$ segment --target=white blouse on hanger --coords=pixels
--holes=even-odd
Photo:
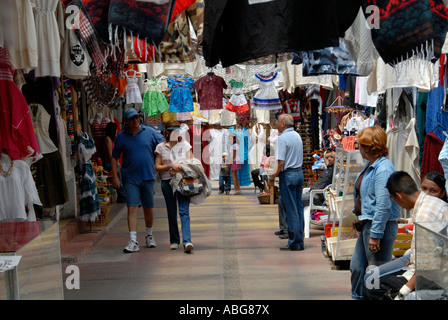
[[[251,147],[249,151],[249,162],[251,171],[259,168],[262,160],[263,154],[266,144],[266,131],[262,125],[256,123],[250,130]]]
[[[50,138],[48,129],[50,124],[51,117],[41,104],[32,104],[29,105],[31,118],[40,150],[42,154],[46,154],[58,151],[58,149]]]
[[[37,38],[38,50],[38,66],[35,70],[35,76],[38,77],[52,76],[56,77],[60,77],[61,73],[60,68],[61,46],[61,37],[63,37],[65,33],[65,24],[59,25],[56,13],[57,12],[59,19],[62,13],[62,22],[64,22],[63,3],[58,0],[30,0],[33,7]]]
[[[42,206],[30,169],[30,168],[26,162],[22,160],[13,160],[13,168],[10,174],[6,178],[0,173],[0,222],[11,221],[36,221],[36,219],[33,204]],[[5,173],[9,170],[11,163],[10,157],[2,152],[0,159],[0,163]],[[28,209],[28,213],[26,212],[26,208]]]

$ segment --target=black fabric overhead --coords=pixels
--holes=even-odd
[[[362,0],[279,0],[250,4],[249,3],[257,0],[205,0],[204,22],[203,51],[207,66],[211,67],[221,62],[224,67],[273,54],[306,50],[314,50],[326,47],[339,45],[339,37],[343,37],[345,32],[355,19],[361,5]]]

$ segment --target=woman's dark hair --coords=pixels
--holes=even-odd
[[[443,191],[445,191],[445,195],[441,198],[446,202],[448,202],[448,198],[446,192],[446,187],[445,189],[446,183],[446,179],[444,176],[444,175],[437,171],[430,171],[432,172],[428,172],[422,180],[426,178],[427,179],[435,183],[439,186],[443,193]]]
[[[117,124],[113,122],[108,122],[106,126],[105,131],[106,136],[107,136],[113,141],[115,141],[116,136]]]

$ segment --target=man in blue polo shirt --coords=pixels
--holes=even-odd
[[[289,237],[287,246],[279,249],[282,250],[295,251],[304,249],[304,219],[302,197],[302,190],[304,179],[302,170],[303,156],[303,143],[301,137],[294,129],[294,121],[291,115],[287,114],[281,114],[276,123],[276,127],[281,134],[277,141],[276,149],[277,171],[269,177],[269,185],[273,187],[275,178],[279,176],[279,188],[281,200],[285,210]]]
[[[113,178],[113,184],[115,188],[120,188],[120,181],[117,174],[118,171],[117,162],[121,155],[123,156],[122,161],[122,181],[127,197],[128,219],[128,226],[130,234],[130,240],[128,244],[124,249],[125,253],[138,252],[139,248],[137,238],[137,219],[138,207],[142,204],[145,218],[146,232],[146,243],[148,247],[155,247],[156,245],[152,232],[153,220],[154,195],[155,173],[154,151],[157,145],[164,141],[164,137],[153,128],[141,124],[138,112],[133,108],[128,108],[124,114],[124,130],[117,135],[113,149],[111,162]]]

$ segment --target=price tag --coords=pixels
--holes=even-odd
[[[356,136],[347,136],[342,139],[342,145],[344,150],[351,151],[355,150],[355,148]]]

